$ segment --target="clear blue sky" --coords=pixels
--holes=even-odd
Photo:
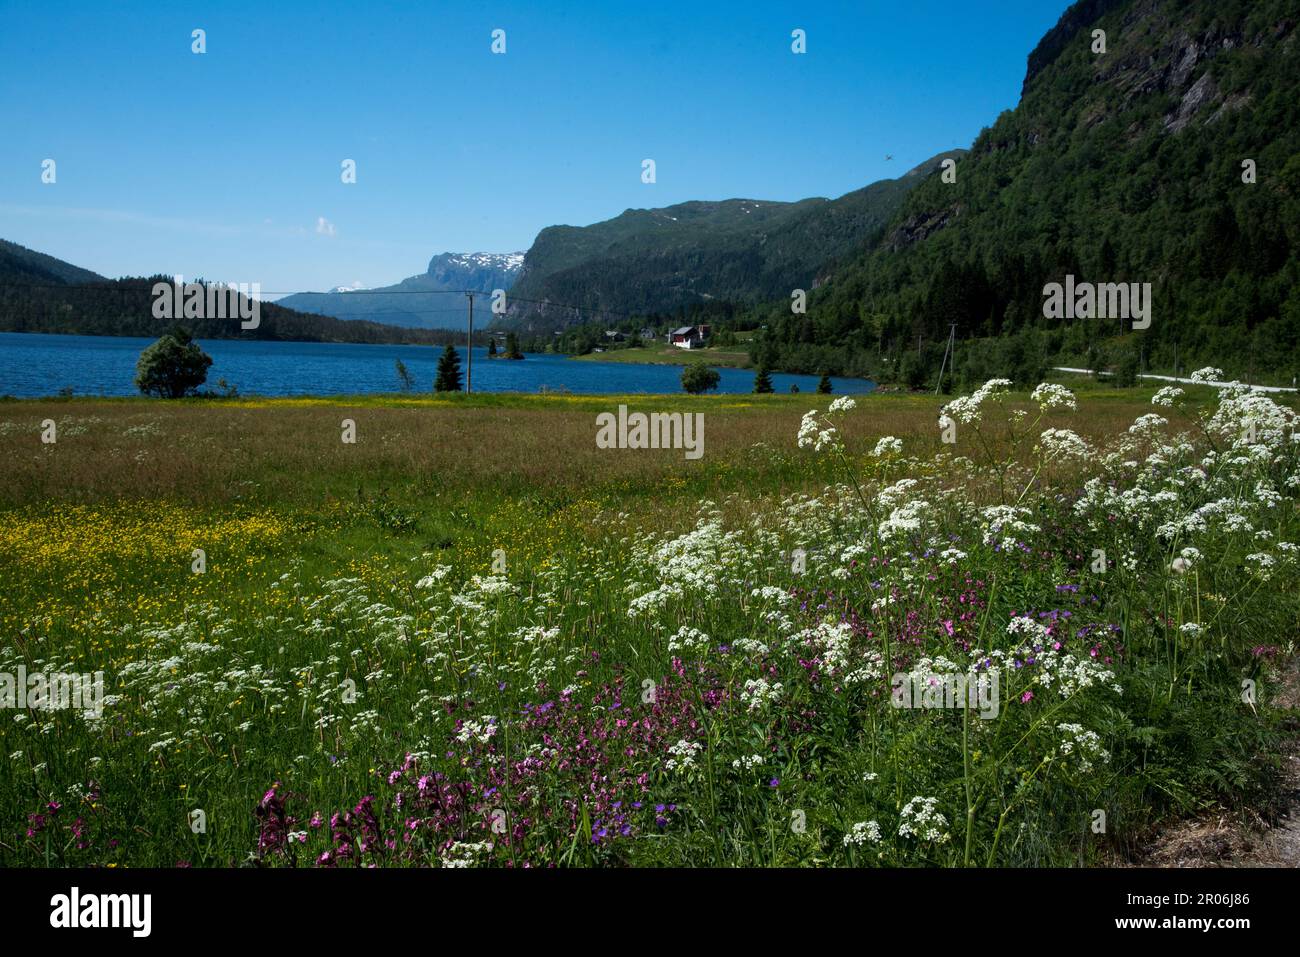
[[[692,199],[833,197],[903,171],[939,150],[968,146],[980,129],[1017,103],[1027,54],[1068,5],[1067,0],[851,2],[830,4],[656,0],[587,2],[248,3],[0,2],[0,236],[113,277],[158,272],[262,284],[267,291],[387,284],[422,271],[433,254],[446,251],[522,251],[547,224],[589,225],[633,207],[656,207]],[[340,162],[357,160],[358,184],[340,183]],[[191,53],[192,29],[207,30],[207,54]],[[506,29],[506,55],[489,51],[494,28]],[[790,33],[807,30],[807,54],[792,54]],[[57,184],[41,184],[41,162],[57,161]],[[641,183],[641,161],[656,160],[657,184]]]

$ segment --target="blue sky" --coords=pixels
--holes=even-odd
[[[431,255],[446,251],[523,251],[547,224],[587,225],[634,207],[657,207],[692,199],[833,197],[904,171],[937,151],[962,146],[1018,100],[1027,55],[1068,1],[785,3],[622,2],[302,3],[285,0],[208,3],[0,2],[0,236],[110,276],[167,273],[260,284],[269,292],[390,283],[424,270]],[[357,161],[357,184],[340,183],[340,162]],[[807,31],[807,54],[790,52],[794,28]],[[491,53],[491,31],[506,30],[506,54]],[[57,162],[57,183],[41,184],[41,162]],[[206,30],[207,53],[190,52],[194,28]],[[644,158],[656,161],[657,183],[640,182]]]

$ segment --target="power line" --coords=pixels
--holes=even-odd
[[[260,295],[288,296],[293,295],[328,296],[333,295],[350,296],[373,295],[486,295],[491,291],[462,289],[428,290],[376,290],[352,290],[345,292],[294,292],[259,290]],[[598,316],[613,316],[628,319],[646,319],[658,314],[647,312],[631,313],[613,309],[513,296],[507,292],[505,301],[544,306]],[[111,284],[78,283],[74,284],[0,282],[0,288],[55,289],[64,291],[85,290],[115,291],[138,294],[145,291],[144,287],[123,286],[119,281]],[[313,313],[287,306],[279,306],[285,309],[311,315],[338,318],[345,316],[366,317],[384,313]],[[434,310],[409,309],[407,313],[422,313],[459,312],[453,308]],[[269,305],[281,305],[273,300],[257,300]],[[390,313],[397,316],[403,313]]]

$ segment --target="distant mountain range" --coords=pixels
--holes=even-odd
[[[363,290],[338,289],[325,293],[299,293],[277,300],[278,305],[300,311],[351,320],[360,319],[413,328],[462,329],[466,324],[466,306],[463,291],[490,293],[496,289],[511,289],[526,258],[523,253],[478,253],[444,253],[433,257],[426,272],[403,280],[395,285]],[[485,310],[482,321],[486,325],[488,314]]]
[[[364,318],[402,326],[464,328],[466,310],[462,291],[509,290],[507,314],[492,321],[494,326],[547,332],[592,319],[606,309],[620,314],[667,314],[679,308],[713,300],[753,303],[787,293],[794,287],[814,288],[837,259],[856,250],[884,227],[909,191],[938,169],[944,159],[961,157],[965,150],[953,150],[928,159],[897,179],[879,181],[837,199],[813,198],[792,202],[743,199],[688,202],[664,208],[628,210],[617,217],[585,227],[561,225],[544,228],[526,253],[441,254],[433,259],[426,273],[374,290],[294,294],[278,301],[282,306],[347,319]]]
[[[154,337],[168,330],[174,322],[154,318],[152,290],[155,282],[171,282],[172,277],[158,276],[110,280],[100,275],[8,241],[0,240],[0,331]],[[366,321],[355,322],[300,312],[264,301],[260,309],[260,324],[256,330],[242,331],[237,319],[186,319],[180,322],[198,338],[214,339],[241,338],[360,343],[400,343],[441,344],[464,337],[444,330],[408,329]]]

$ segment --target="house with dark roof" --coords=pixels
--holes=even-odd
[[[670,333],[669,340],[672,345],[681,348],[688,349],[700,348],[707,344],[710,329],[709,325],[699,325],[695,326],[686,326],[675,329]]]

